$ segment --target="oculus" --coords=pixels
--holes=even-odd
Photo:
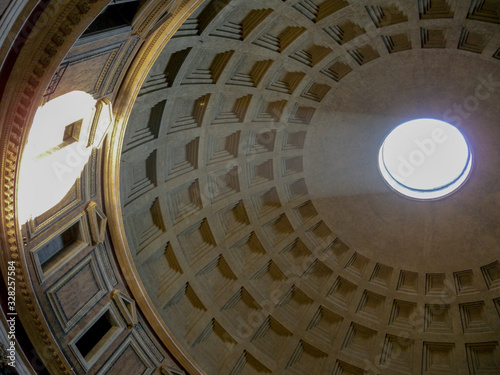
[[[457,190],[467,179],[470,173],[472,165],[472,154],[465,138],[457,128],[450,124],[436,119],[424,118],[408,121],[398,126],[388,134],[380,148],[378,160],[379,164],[379,169],[384,179],[391,188],[404,196],[420,200],[438,199],[446,196]]]

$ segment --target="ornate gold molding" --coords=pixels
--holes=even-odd
[[[151,301],[134,264],[126,237],[122,216],[119,192],[120,188],[119,173],[122,144],[128,119],[140,89],[154,63],[165,46],[175,32],[186,19],[202,4],[204,0],[183,0],[178,4],[166,1],[160,1],[162,8],[154,7],[155,14],[164,14],[169,11],[174,10],[170,15],[161,17],[162,23],[158,26],[149,24],[155,29],[149,33],[131,65],[123,82],[113,105],[115,117],[115,121],[112,134],[105,148],[106,152],[104,158],[104,176],[105,206],[108,219],[109,230],[120,267],[137,304],[157,335],[172,354],[190,374],[206,374],[193,360],[175,338],[168,328]],[[145,27],[138,25],[138,30],[149,30],[149,26]]]
[[[17,187],[20,163],[23,147],[38,105],[41,101],[45,90],[58,66],[68,51],[84,30],[102,10],[108,1],[104,0],[73,0],[64,2],[58,1],[50,2],[45,9],[32,9],[33,13],[39,13],[39,17],[26,23],[27,28],[21,34],[26,40],[16,59],[15,64],[10,72],[0,107],[0,116],[2,148],[0,177],[2,182],[0,187],[2,199],[0,215],[3,235],[0,239],[3,248],[0,254],[2,273],[5,277],[6,261],[13,260],[16,266],[17,292],[16,306],[19,318],[43,363],[51,373],[70,374],[74,373],[52,333],[43,315],[30,280],[30,274],[23,248],[17,215]]]

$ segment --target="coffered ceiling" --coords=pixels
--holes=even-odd
[[[436,1],[288,0],[260,1],[220,0],[204,2],[182,25],[160,53],[141,88],[126,127],[120,162],[119,192],[126,239],[137,271],[159,316],[188,355],[207,374],[289,373],[294,374],[475,374],[500,372],[500,296],[499,229],[500,217],[498,129],[500,89],[500,13],[497,1],[442,0]],[[377,170],[378,149],[387,133],[401,122],[420,117],[440,118],[457,126],[469,140],[475,160],[471,178],[459,192],[440,201],[418,202],[403,198],[385,185]]]

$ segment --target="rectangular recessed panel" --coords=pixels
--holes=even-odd
[[[163,356],[157,357],[154,354],[154,349],[149,346],[154,344],[150,341],[148,343],[143,335],[146,333],[141,329],[135,329],[123,342],[120,346],[110,357],[100,370],[98,375],[112,375],[135,374],[149,375],[154,373],[156,366],[156,362],[163,359]]]
[[[109,370],[104,373],[107,375],[120,375],[125,373],[134,374],[142,374],[146,371],[150,369],[143,361],[136,351],[133,347],[129,345],[123,351],[120,357],[117,358],[113,365]]]
[[[106,294],[107,289],[100,273],[98,264],[94,255],[91,255],[74,268],[66,275],[47,291],[47,296],[61,325],[66,332],[93,306]],[[78,289],[78,293],[74,292]]]

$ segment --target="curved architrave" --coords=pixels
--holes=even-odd
[[[8,77],[0,106],[1,138],[3,142],[0,158],[0,174],[2,183],[0,187],[2,198],[0,215],[3,235],[1,239],[0,266],[5,280],[7,261],[14,261],[16,268],[16,311],[38,355],[48,370],[53,373],[70,374],[74,372],[54,337],[45,319],[36,296],[35,290],[30,282],[30,271],[23,248],[17,209],[17,186],[22,153],[36,110],[53,75],[66,54],[82,33],[107,4],[107,0],[74,0],[65,2],[50,2],[46,8],[37,8],[32,2],[21,13],[37,13],[38,18],[30,18],[25,24],[16,41],[12,45],[11,53],[16,63],[10,72],[10,66],[3,66]],[[20,51],[14,51],[17,41],[24,45]],[[52,27],[46,28],[49,22]]]
[[[2,15],[2,22],[0,25],[0,61],[3,61],[11,48],[19,39],[17,36],[21,29],[24,22],[38,2],[33,0],[20,0],[15,2],[11,2]],[[10,43],[6,43],[6,41],[10,41]]]
[[[192,359],[174,337],[152,303],[136,269],[127,240],[122,216],[119,192],[120,181],[119,176],[122,145],[127,123],[134,104],[140,89],[154,63],[165,46],[175,32],[190,15],[202,4],[204,0],[186,0],[177,8],[175,13],[147,37],[145,41],[130,67],[117,95],[114,107],[115,121],[112,133],[107,142],[104,159],[104,197],[109,229],[116,255],[123,275],[140,309],[155,332],[164,344],[173,355],[190,374],[206,374]],[[168,2],[163,2],[165,7],[169,6]]]

